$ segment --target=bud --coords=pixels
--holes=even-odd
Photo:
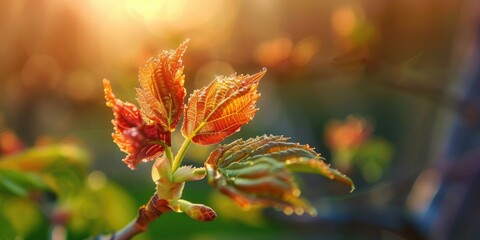
[[[152,179],[156,184],[156,194],[160,199],[164,199],[168,201],[179,199],[181,196],[184,188],[185,182],[176,182],[172,180],[173,176],[169,159],[164,156],[160,156],[155,162],[152,168]]]
[[[202,204],[195,204],[182,199],[181,199],[170,202],[170,205],[174,211],[180,212],[184,212],[191,218],[198,221],[205,222],[213,221],[216,217],[217,216],[214,210],[209,207]]]
[[[202,222],[206,222],[213,221],[216,217],[217,216],[214,210],[202,204],[195,204],[186,209],[185,213],[191,218]]]

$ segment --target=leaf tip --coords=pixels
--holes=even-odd
[[[102,82],[103,82],[104,92],[106,101],[106,105],[109,107],[113,107],[115,105],[116,99],[114,94],[113,93],[111,85],[109,80],[105,78],[104,78]]]
[[[356,189],[354,183],[352,182],[350,190],[350,194],[351,193]]]

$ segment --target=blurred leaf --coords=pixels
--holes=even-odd
[[[5,195],[3,194],[9,195],[20,196],[25,197],[29,191],[36,190],[46,190],[48,187],[41,178],[37,175],[32,173],[15,171],[9,170],[0,170],[0,195]]]
[[[22,141],[20,139],[13,131],[9,130],[3,130],[0,134],[0,155],[7,155],[16,153],[22,151],[23,148],[24,150],[24,145]]]
[[[2,210],[7,220],[6,222],[10,223],[16,234],[24,236],[36,228],[41,221],[42,220],[42,216],[40,212],[36,207],[36,203],[29,199],[25,198],[10,198],[3,203]]]
[[[384,139],[377,137],[373,137],[368,140],[358,149],[356,154],[354,158],[355,161],[360,164],[368,162],[374,162],[379,164],[383,167],[388,166],[392,158],[394,150],[393,145],[388,141]]]
[[[75,198],[70,200],[69,205],[72,210],[72,218],[69,223],[69,227],[76,232],[88,232],[93,235],[111,231],[122,228],[130,221],[134,218],[137,211],[132,198],[121,188],[114,183],[105,179],[103,173],[102,181],[97,177],[92,178],[92,176],[98,176],[90,174],[88,183],[82,191],[78,193]]]
[[[62,199],[67,198],[75,194],[82,188],[85,179],[85,175],[84,171],[61,164],[57,164],[52,166],[44,172],[43,172],[42,176],[45,181],[52,190],[58,194],[58,197]]]
[[[1,214],[0,215],[0,239],[15,239],[17,235],[10,222],[6,217]]]
[[[245,124],[251,120],[258,109],[255,108],[255,104],[260,95],[257,92],[259,80],[265,75],[266,71],[265,69],[258,73],[253,75],[238,75],[234,74],[228,77],[218,77],[207,86],[194,91],[190,98],[185,112],[184,121],[182,127],[182,134],[187,138],[191,138],[193,142],[203,145],[215,144],[239,130]]]
[[[354,150],[360,146],[368,139],[370,135],[373,130],[373,124],[365,118],[353,115],[349,115],[345,120],[332,120],[327,123],[325,127],[325,139],[328,146],[332,151],[337,151]]]
[[[89,163],[90,163],[88,154],[81,148],[72,144],[59,144],[57,145],[51,145],[31,148],[16,154],[5,156],[0,159],[0,169],[6,169],[33,172],[39,172],[49,168],[53,165],[59,162],[63,162],[66,165],[85,171]]]
[[[281,209],[287,214],[295,213],[300,214],[306,211],[313,216],[317,213],[305,200],[300,198],[300,191],[291,172],[295,171],[319,174],[333,180],[337,180],[350,186],[353,190],[354,186],[349,178],[328,166],[320,155],[307,145],[288,142],[288,138],[281,136],[265,136],[244,141],[240,139],[227,145],[221,145],[210,155],[205,164],[209,183],[231,198],[239,205],[246,208],[257,205],[264,206],[270,206]]]
[[[380,138],[371,138],[366,142],[357,150],[356,154],[353,159],[354,163],[359,167],[362,172],[362,175],[365,180],[369,182],[374,182],[380,179],[384,174],[384,173],[389,166],[393,155],[394,149],[391,143],[384,139]]]

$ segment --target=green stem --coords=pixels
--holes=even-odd
[[[165,150],[165,156],[169,159],[171,163],[174,161],[174,157],[172,152],[171,147],[166,147]]]
[[[192,141],[192,137],[188,137],[190,138],[186,138],[182,144],[173,162],[172,167],[172,172],[175,172],[179,167],[181,163],[182,162],[188,148]]]
[[[196,136],[196,135],[206,123],[204,120],[190,135],[190,136],[185,139],[180,148],[173,162],[172,167],[172,172],[174,173],[179,167],[183,159],[188,148],[191,143],[194,136]]]
[[[204,127],[207,122],[205,121],[201,123],[200,124],[196,129],[192,132],[189,134],[191,135],[186,138],[185,137],[185,141],[183,141],[182,145],[178,151],[177,156],[175,156],[175,160],[173,161],[172,168],[172,172],[176,173],[175,172],[183,161],[183,157],[185,157],[185,153],[187,152],[188,146],[190,146],[190,143],[192,143],[192,140],[195,135],[197,135],[198,131]]]
[[[165,152],[164,155],[169,159],[170,163],[172,163],[174,159],[172,151],[170,146],[169,146],[163,142],[161,141],[155,141],[156,144],[160,145],[164,148]]]

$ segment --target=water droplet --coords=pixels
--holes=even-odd
[[[133,137],[135,137],[139,134],[137,129],[135,127],[133,130],[132,128],[131,135]]]
[[[303,208],[295,208],[295,214],[300,216],[304,214],[304,212],[305,212]]]
[[[262,72],[266,72],[267,70],[266,66],[265,68],[264,66],[262,69]]]
[[[283,212],[284,214],[289,216],[293,214],[294,213],[294,209],[291,207],[285,207],[283,210]]]

